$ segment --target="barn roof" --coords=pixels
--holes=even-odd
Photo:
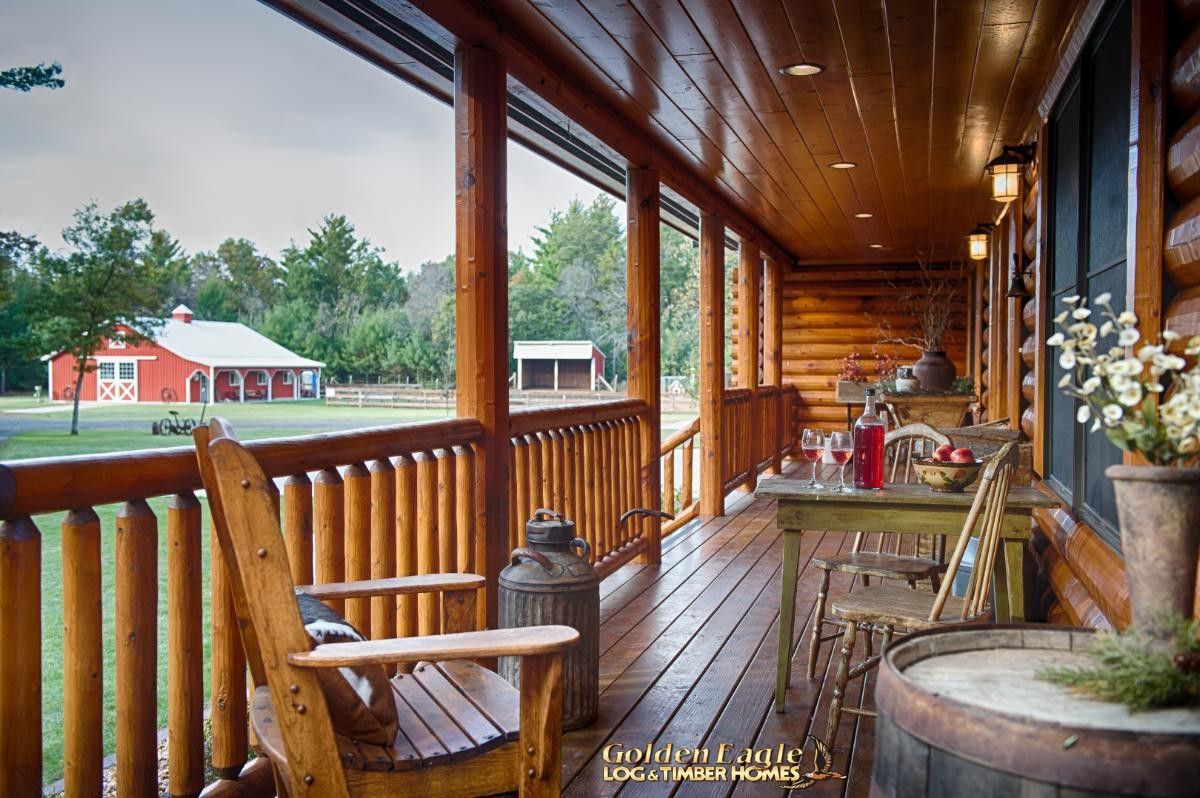
[[[302,357],[247,326],[236,322],[229,322],[194,320],[187,322],[172,318],[166,320],[160,330],[150,337],[161,346],[186,359],[213,367],[279,367],[320,368],[326,365],[322,362]]]
[[[593,351],[603,357],[602,351],[591,341],[550,340],[552,341],[514,341],[514,359],[530,359],[589,360],[593,358]]]

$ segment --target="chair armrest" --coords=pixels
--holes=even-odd
[[[577,642],[580,636],[574,627],[548,625],[540,626],[355,642],[323,644],[310,651],[288,654],[288,662],[296,667],[315,668],[348,667],[377,664],[384,665],[405,662],[509,656],[535,656],[559,653]]]
[[[298,590],[321,600],[348,599],[380,596],[483,589],[487,580],[482,576],[474,574],[442,573],[379,579],[297,586]]]

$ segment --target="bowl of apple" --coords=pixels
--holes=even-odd
[[[977,459],[969,448],[957,448],[947,444],[938,447],[931,457],[913,457],[913,467],[920,482],[935,491],[952,492],[962,492],[977,479],[983,461]]]

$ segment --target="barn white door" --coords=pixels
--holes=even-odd
[[[118,402],[136,402],[138,394],[137,387],[137,360],[111,360],[98,363],[97,381],[98,391],[97,397],[99,401]]]

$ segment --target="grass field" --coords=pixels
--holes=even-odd
[[[166,415],[162,405],[85,407],[81,412],[81,435],[69,436],[70,405],[46,413],[13,414],[15,408],[40,407],[27,398],[0,397],[0,419],[18,417],[54,422],[52,427],[15,432],[0,444],[0,460],[8,461],[34,457],[58,456],[190,445],[188,437],[151,435],[149,423]],[[61,532],[62,512],[34,518],[42,536],[43,694],[44,776],[47,783],[61,777],[63,764],[62,711],[62,648],[63,644]],[[319,401],[289,403],[221,404],[215,411],[232,422],[243,439],[300,435],[331,430],[446,417],[446,410],[327,407]],[[94,508],[101,521],[103,626],[104,740],[107,754],[115,749],[115,559],[116,519],[120,504]],[[167,551],[166,528],[167,497],[148,502],[158,519],[159,570],[157,711],[160,728],[166,724],[167,698]],[[205,630],[209,629],[209,548],[206,534],[202,552]],[[664,415],[664,436],[692,416]],[[206,694],[210,674],[208,669],[210,637],[206,631],[204,649]],[[183,415],[199,415],[199,408],[178,406]],[[203,505],[204,530],[208,530],[207,507]]]

